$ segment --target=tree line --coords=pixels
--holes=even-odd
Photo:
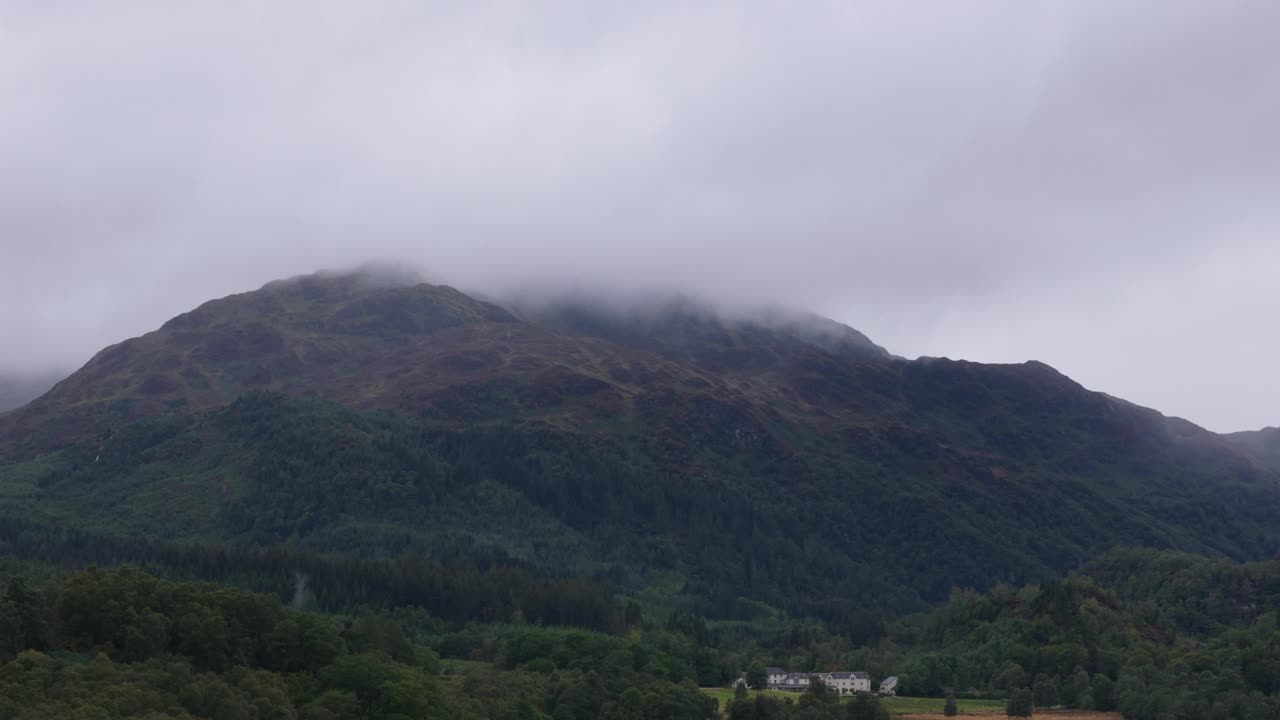
[[[277,597],[209,584],[163,580],[126,565],[110,570],[87,569],[35,587],[19,576],[10,579],[0,599],[0,716],[16,718],[267,718],[287,720],[450,718],[498,718],[514,720],[625,720],[656,718],[703,720],[716,712],[715,702],[698,690],[659,646],[586,632],[527,627],[528,632],[553,633],[547,648],[574,637],[555,661],[526,648],[517,659],[515,646],[530,642],[517,631],[502,640],[505,661],[458,678],[441,674],[441,660],[435,650],[414,640],[395,619],[378,615],[336,616],[297,611],[283,605]],[[598,661],[625,650],[631,661],[600,672],[593,667]]]

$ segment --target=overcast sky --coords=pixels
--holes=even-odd
[[[0,369],[75,368],[108,343],[144,332],[209,298],[256,287],[270,279],[373,259],[402,259],[453,285],[495,292],[526,285],[680,290],[727,302],[776,303],[810,308],[855,326],[896,353],[998,361],[1044,360],[1087,385],[1222,431],[1280,424],[1280,331],[1280,3],[1270,0],[787,2],[334,2],[330,1],[82,2],[0,0]]]

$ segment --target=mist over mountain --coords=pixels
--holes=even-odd
[[[755,602],[844,624],[891,607],[919,607],[944,598],[951,588],[1053,577],[1117,545],[1146,545],[1245,559],[1271,557],[1279,546],[1280,479],[1265,459],[1197,426],[1087,389],[1042,362],[995,366],[933,357],[910,361],[894,356],[859,332],[821,317],[777,311],[755,317],[717,311],[684,299],[628,307],[566,299],[503,306],[409,276],[356,272],[301,276],[202,304],[152,332],[106,348],[49,393],[0,419],[0,501],[33,517],[103,533],[268,546],[283,544],[374,558],[416,553],[480,552],[554,571],[596,576],[665,605],[690,606],[712,616],[733,617]]]
[[[0,414],[21,406],[40,396],[50,389],[65,374],[53,371],[42,373],[22,373],[14,372],[6,373],[0,372]]]
[[[1259,460],[1276,468],[1280,468],[1280,427],[1268,427],[1260,430],[1232,433],[1224,436],[1230,441],[1245,449]]]
[[[1248,0],[1181,5],[1145,0],[1118,9],[1105,2],[931,8],[929,12],[832,3],[790,13],[719,2],[692,10],[677,2],[584,12],[576,3],[447,11],[431,6],[363,7],[285,0],[250,20],[219,5],[196,9],[143,0],[126,9],[84,5],[64,14],[15,6],[3,15],[13,32],[0,61],[27,70],[2,88],[4,104],[25,109],[0,125],[0,187],[8,201],[0,212],[0,371],[77,365],[106,344],[156,328],[179,310],[310,267],[343,267],[374,257],[404,258],[432,269],[432,281],[498,297],[527,285],[618,292],[694,292],[728,304],[799,306],[855,327],[898,354],[1005,363],[1036,357],[1095,387],[1226,432],[1274,424],[1280,389],[1264,380],[1280,347],[1264,310],[1280,303],[1277,244],[1280,149],[1269,140],[1280,114],[1270,35],[1280,9]]]
[[[1280,3],[1073,0],[933,2],[359,3],[324,0],[214,3],[0,3],[0,719],[145,717],[316,720],[875,720],[1000,714],[1098,720],[1280,720],[1280,403],[1274,309],[1280,306],[1280,43]]]

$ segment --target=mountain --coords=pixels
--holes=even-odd
[[[1232,433],[1225,436],[1230,442],[1234,443],[1251,455],[1260,462],[1273,468],[1280,470],[1280,427],[1269,427],[1261,430]]]
[[[1045,364],[988,365],[940,358],[898,359],[850,327],[794,312],[731,317],[682,300],[624,309],[586,301],[498,305],[440,285],[377,282],[352,274],[304,276],[207,303],[148,334],[105,349],[49,393],[0,420],[0,512],[114,537],[301,549],[376,559],[420,554],[454,563],[516,563],[534,572],[602,581],[650,606],[692,609],[713,617],[748,619],[778,610],[819,617],[852,633],[867,631],[868,618],[940,601],[955,587],[1053,578],[1118,545],[1152,546],[1248,560],[1273,556],[1280,545],[1280,480],[1275,469],[1231,439],[1085,388]]]
[[[56,382],[62,378],[61,374],[45,372],[41,373],[14,373],[0,374],[0,414],[19,407],[38,397],[50,389]]]

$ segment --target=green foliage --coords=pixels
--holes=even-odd
[[[320,555],[287,547],[213,546],[105,536],[0,514],[0,539],[24,560],[84,565],[132,562],[179,577],[235,583],[273,592],[284,598],[298,596],[300,587],[326,611],[346,611],[359,607],[419,608],[446,620],[488,620],[511,616],[517,609],[543,622],[609,629],[621,627],[622,613],[608,589],[598,583],[572,578],[560,578],[488,557],[461,558],[447,565],[417,556],[406,556],[392,562]]]
[[[846,706],[846,720],[888,720],[889,716],[888,710],[877,696],[867,693],[858,693]]]
[[[899,646],[910,647],[899,672],[902,693],[937,695],[946,687],[970,688],[984,694],[1015,693],[1029,687],[1035,707],[1065,706],[1119,712],[1137,720],[1172,717],[1259,717],[1280,706],[1280,665],[1275,659],[1280,640],[1275,621],[1280,604],[1280,562],[1238,565],[1223,561],[1141,551],[1117,551],[1089,565],[1099,577],[1074,576],[1017,591],[1001,586],[985,594],[957,591],[945,608],[890,625],[888,638]],[[1163,591],[1166,582],[1175,582],[1182,592]],[[1101,582],[1116,582],[1119,591],[1103,586]]]
[[[176,709],[193,717],[233,717],[252,706],[259,717],[333,718],[472,717],[593,718],[710,717],[716,701],[698,690],[697,683],[726,685],[744,664],[753,675],[763,671],[760,646],[728,647],[712,628],[695,616],[673,615],[665,625],[626,629],[624,635],[522,622],[448,624],[416,612],[338,618],[287,609],[276,596],[254,594],[222,586],[165,580],[129,567],[79,572],[37,587],[12,577],[0,599],[0,632],[6,647],[0,666],[0,709],[26,707],[30,717],[91,717],[111,693],[135,693],[138,714]],[[1280,706],[1280,668],[1273,649],[1280,646],[1276,612],[1280,567],[1251,569],[1264,590],[1256,598],[1263,613],[1243,612],[1220,634],[1189,643],[1159,603],[1125,603],[1090,578],[1077,577],[1015,591],[1001,587],[987,594],[957,593],[948,607],[890,625],[889,643],[906,650],[899,681],[904,690],[927,682],[994,693],[1008,687],[1007,710],[1014,714],[1059,703],[1084,708],[1117,709],[1133,720],[1182,717],[1270,718]],[[843,703],[819,683],[802,695],[783,697],[743,690],[724,700],[726,716],[816,720],[887,717],[886,703],[866,693]],[[813,653],[830,641],[800,626],[783,635]],[[831,663],[884,663],[867,648]],[[463,658],[462,672],[441,683],[439,653],[450,668]],[[1232,583],[1234,566],[1222,562],[1216,581]],[[950,693],[931,710],[958,708],[962,704]],[[1163,559],[1154,557],[1148,572],[1164,572]],[[793,656],[786,664],[805,666]]]
[[[802,703],[811,704],[830,704],[838,702],[839,698],[837,693],[829,687],[819,677],[812,678],[808,687],[801,699]]]
[[[676,652],[697,653],[685,638],[661,629],[636,640],[572,629],[529,626],[472,626],[511,665],[542,660],[566,668],[548,673],[479,669],[468,671],[461,685],[443,685],[437,676],[441,665],[433,650],[414,645],[401,625],[385,617],[361,615],[342,624],[332,617],[293,611],[274,598],[220,586],[163,580],[126,566],[114,570],[77,572],[36,591],[15,578],[0,603],[13,617],[42,618],[44,623],[13,623],[31,634],[10,632],[0,660],[0,716],[30,718],[145,716],[290,719],[366,718],[371,719],[517,717],[534,718],[667,717],[703,720],[714,713],[714,703],[689,682],[693,670]]]
[[[1091,690],[1090,694],[1094,709],[1101,711],[1112,711],[1116,709],[1115,690],[1115,683],[1106,675],[1100,673],[1093,676],[1091,683]]]
[[[1006,707],[1006,715],[1010,717],[1030,717],[1033,713],[1034,702],[1031,689],[1025,688],[1017,688],[1011,692]]]
[[[1033,697],[1034,705],[1038,708],[1050,708],[1059,705],[1058,690],[1058,685],[1057,681],[1053,676],[1042,676],[1038,677],[1033,687]]]
[[[946,716],[954,716],[958,715],[958,707],[954,693],[948,693],[945,700],[943,714]]]
[[[11,637],[0,673],[0,696],[23,703],[25,717],[93,717],[102,707],[127,716],[177,712],[179,717],[352,717],[342,712],[343,697],[355,698],[365,718],[433,717],[441,707],[436,678],[385,653],[355,654],[331,619],[287,610],[275,598],[216,586],[165,581],[126,566],[112,571],[90,570],[73,574],[37,593],[17,579],[11,581],[1,606],[42,618],[43,623],[23,623],[29,632]],[[391,634],[373,620],[357,620],[347,632],[358,650]],[[42,647],[55,645],[73,654],[52,656],[39,652]]]

